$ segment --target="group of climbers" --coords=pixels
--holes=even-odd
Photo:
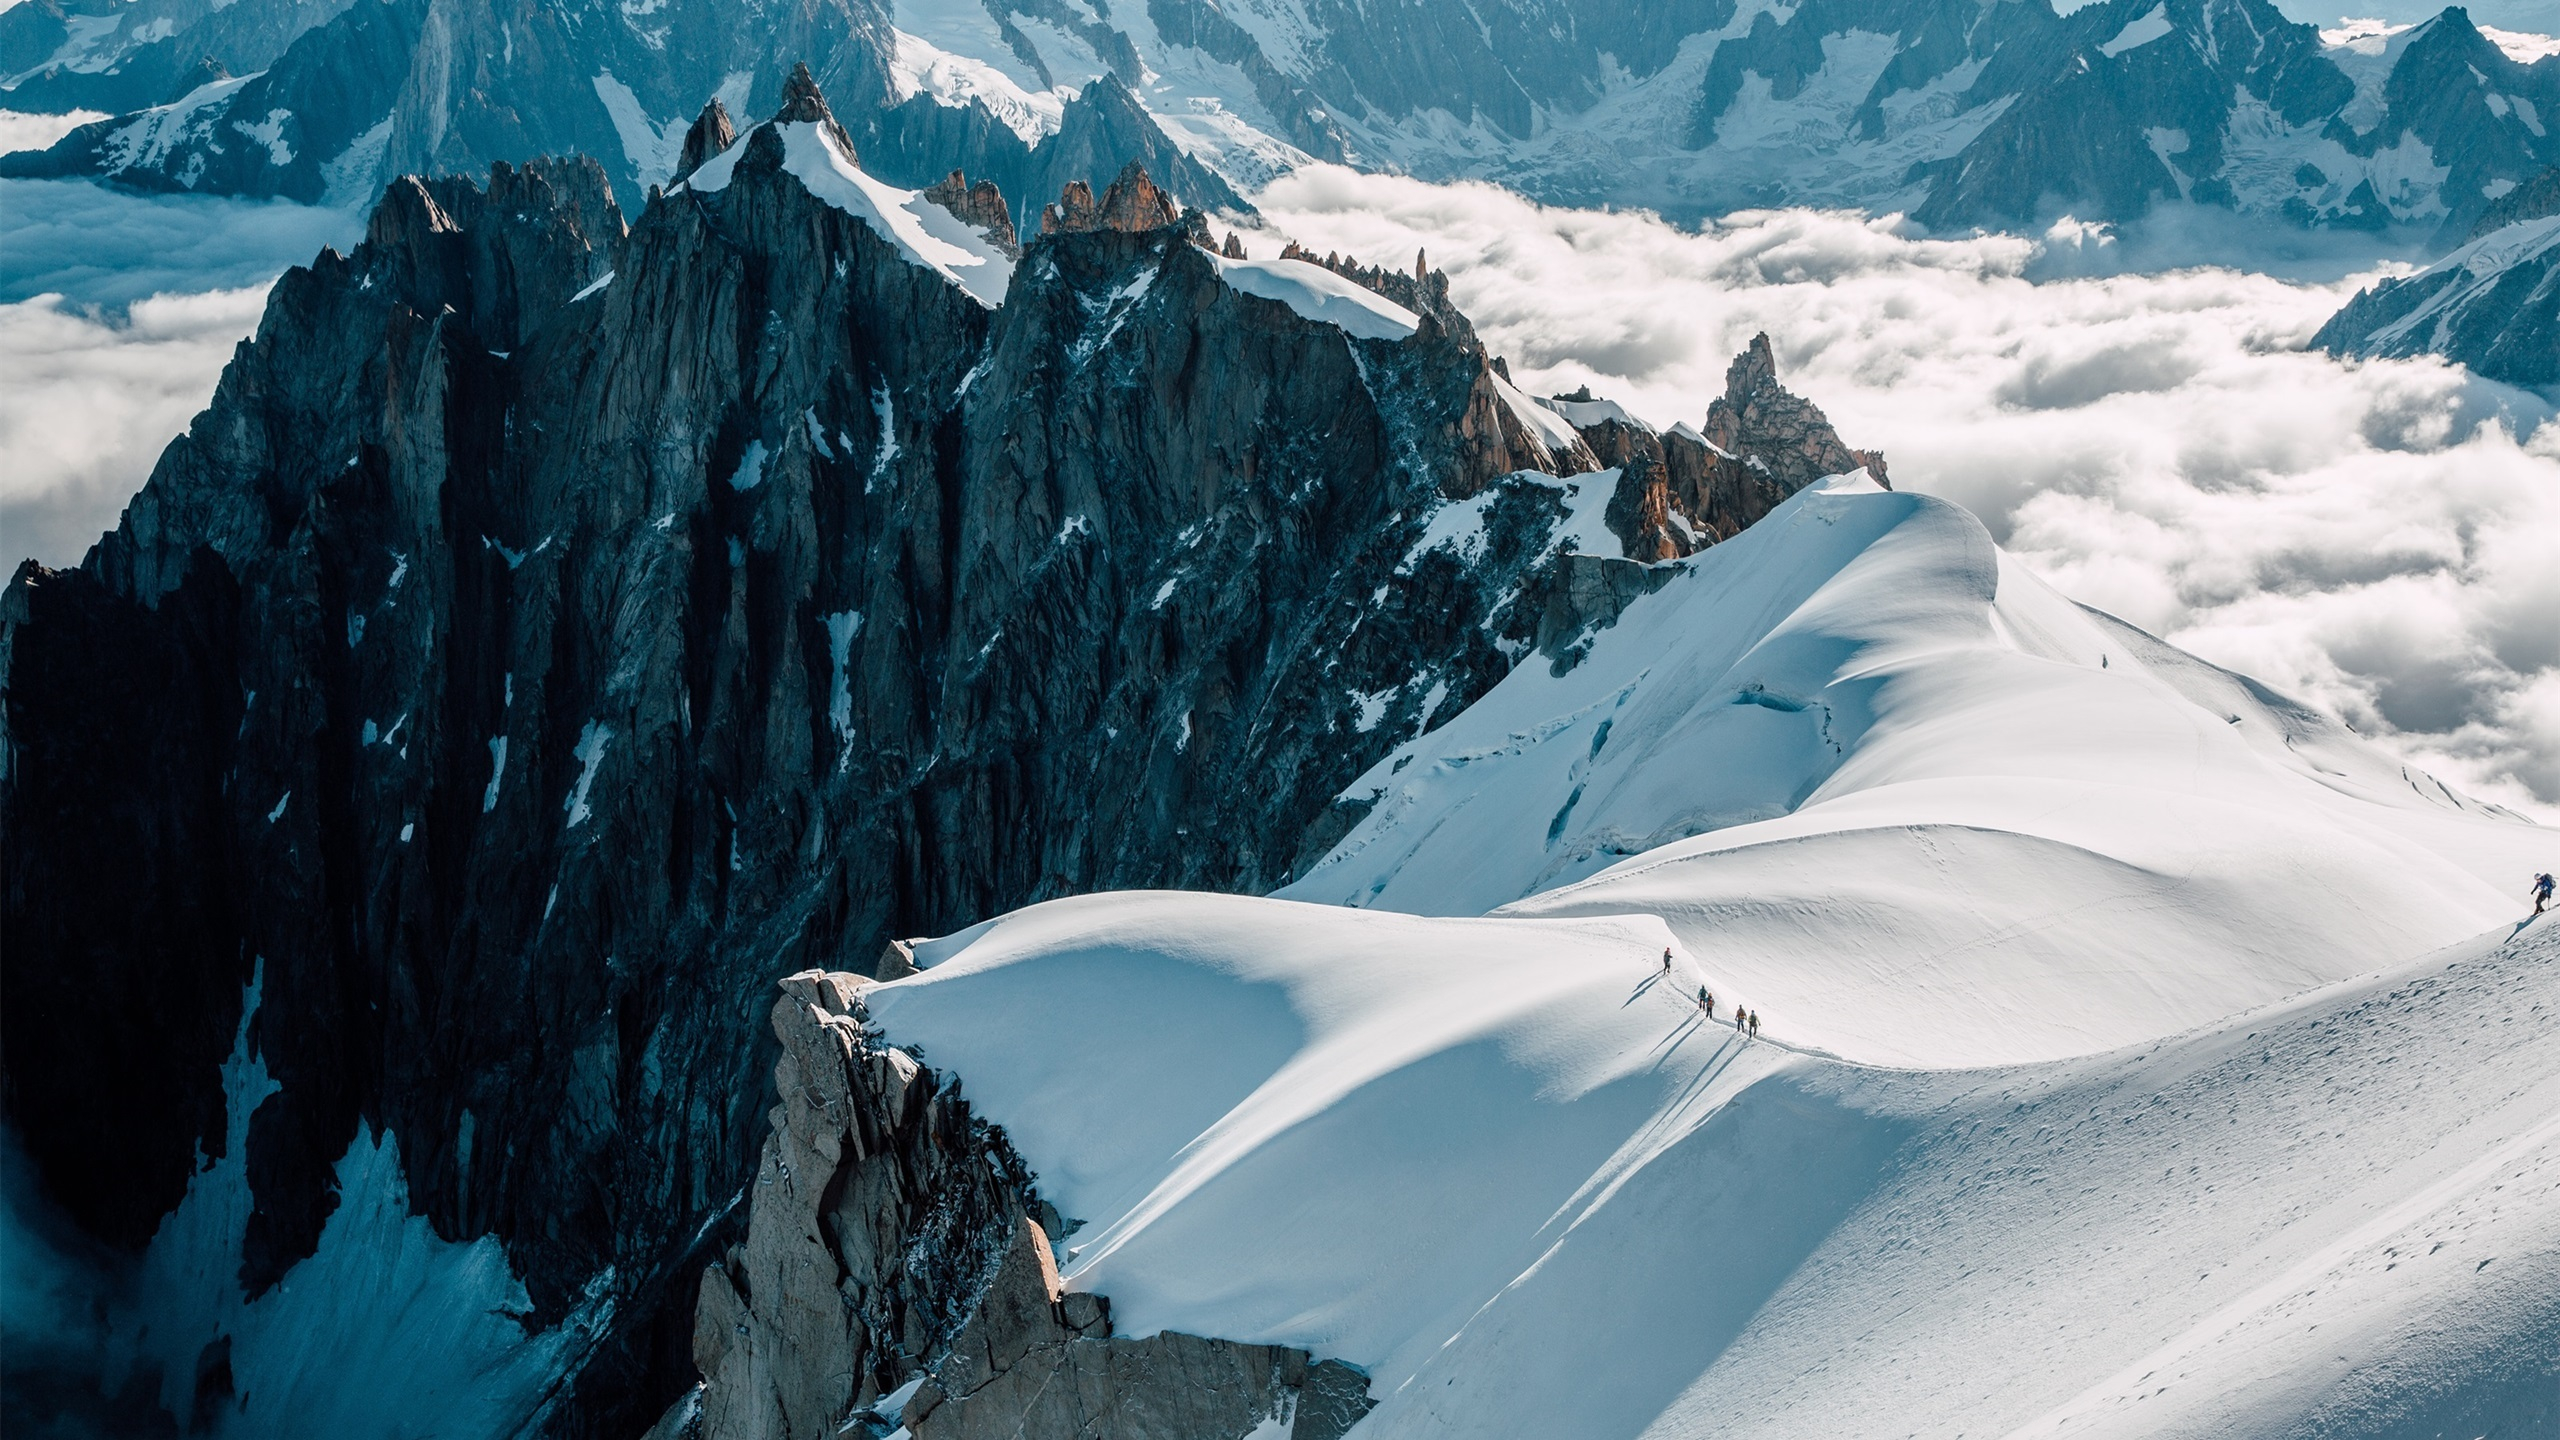
[[[1757,1013],[1737,1006],[1734,1013],[1736,1031],[1756,1038],[1760,1028],[1760,1020]],[[1716,1006],[1715,997],[1703,983],[1697,991],[1697,1004],[1708,1019],[1714,1019]],[[1674,958],[1672,949],[1667,946],[1663,953],[1661,974],[1667,978],[1673,971]]]

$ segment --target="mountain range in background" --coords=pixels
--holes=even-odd
[[[1680,221],[1761,205],[1829,205],[1905,211],[1930,227],[2019,226],[2060,213],[2118,221],[2179,201],[2308,228],[2411,228],[2452,244],[2488,206],[2560,159],[2560,57],[2528,37],[2490,38],[2457,6],[2417,26],[2315,30],[2260,0],[2103,0],[2058,15],[2048,0],[1811,0],[1795,7],[1717,0],[1499,0],[1368,7],[1331,0],[922,0],[726,5],[693,0],[471,5],[445,0],[196,3],[33,0],[0,14],[0,102],[14,109],[102,108],[116,116],[0,165],[6,175],[89,175],[146,188],[358,201],[396,173],[477,173],[494,161],[583,152],[601,158],[626,209],[672,174],[683,128],[714,94],[745,114],[772,108],[776,75],[808,62],[862,156],[884,178],[917,187],[958,168],[1026,198],[1139,159],[1182,201],[1225,207],[1278,171],[1314,158],[1438,179],[1488,179],[1557,204],[1649,207]]]

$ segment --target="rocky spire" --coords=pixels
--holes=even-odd
[[[1124,167],[1097,205],[1088,184],[1080,179],[1067,182],[1059,201],[1043,208],[1041,234],[1106,230],[1136,233],[1181,224],[1181,215],[1171,198],[1153,183],[1140,163],[1133,161]]]
[[[848,163],[858,163],[857,153],[850,136],[832,114],[806,63],[796,64],[784,87],[783,104],[773,117],[775,124],[799,122],[817,124],[837,144]]]
[[[1101,204],[1101,220],[1103,228],[1135,233],[1178,223],[1178,213],[1173,201],[1153,183],[1140,163],[1133,161],[1125,166],[1106,192]]]
[[[1067,181],[1057,202],[1044,206],[1040,223],[1040,234],[1089,231],[1099,228],[1098,215],[1090,187],[1083,179]]]
[[[1225,258],[1236,260],[1243,260],[1248,258],[1243,246],[1236,234],[1231,230],[1227,235],[1220,253]]]
[[[1737,533],[1816,480],[1864,468],[1878,484],[1888,484],[1882,453],[1848,447],[1817,405],[1789,391],[1779,382],[1771,339],[1759,333],[1728,367],[1726,392],[1711,403],[1702,431],[1679,425],[1660,435],[1609,406],[1609,414],[1577,414],[1571,406],[1591,403],[1588,388],[1557,400],[1601,461],[1622,471],[1605,517],[1630,557],[1648,562],[1682,557]]]
[[[985,233],[997,249],[1012,259],[1019,256],[1018,238],[1007,205],[998,187],[992,181],[983,179],[971,184],[960,169],[953,169],[945,179],[921,191],[924,198]]]
[[[1704,439],[1717,450],[1748,461],[1791,494],[1816,479],[1864,468],[1880,483],[1886,483],[1883,457],[1877,452],[1855,450],[1845,445],[1818,406],[1789,392],[1779,383],[1770,338],[1764,331],[1728,366],[1726,394],[1711,403],[1702,431]]]
[[[736,130],[732,119],[721,100],[715,96],[704,108],[688,130],[672,181],[685,179],[708,160],[724,152],[735,142]]]

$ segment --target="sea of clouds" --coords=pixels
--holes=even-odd
[[[2038,237],[1921,238],[1893,220],[1801,210],[1745,214],[1694,233],[1637,213],[1549,209],[1487,185],[1437,185],[1319,166],[1288,176],[1257,198],[1271,230],[1250,243],[1265,255],[1279,236],[1396,265],[1426,248],[1487,341],[1531,388],[1552,394],[1586,383],[1658,424],[1701,418],[1730,358],[1759,330],[1772,334],[1786,383],[1822,404],[1851,443],[1886,451],[1896,485],[1956,499],[2062,591],[2325,708],[2460,786],[2546,818],[2560,817],[2560,429],[2549,402],[2431,361],[2345,364],[2300,348],[2320,323],[2386,263],[2383,250],[2318,244],[2256,258],[2260,269],[2158,268],[2160,255],[2231,246],[2213,230],[2147,241],[2065,223]],[[60,182],[0,182],[0,536],[13,559],[75,564],[207,397],[234,343],[252,331],[270,277],[327,244],[350,245],[360,223],[350,212],[186,198],[136,198]]]
[[[1822,404],[1850,444],[1885,450],[1895,485],[1956,500],[1980,515],[1998,540],[2066,593],[2324,708],[2458,785],[2550,820],[2560,812],[2560,433],[2550,402],[2430,360],[2345,364],[2301,346],[2372,273],[2313,282],[2221,267],[2113,274],[2116,241],[2098,228],[2065,224],[2040,237],[1918,238],[1895,220],[1796,210],[1737,215],[1699,234],[1638,214],[1545,208],[1490,186],[1427,184],[1324,167],[1298,171],[1257,198],[1277,240],[1279,233],[1373,263],[1406,264],[1425,249],[1486,341],[1540,394],[1589,385],[1657,425],[1701,420],[1731,358],[1759,330],[1771,334],[1786,384]]]
[[[362,227],[352,211],[269,202],[122,194],[80,182],[0,180],[0,538],[9,564],[30,556],[55,567],[76,563],[146,477],[166,443],[202,408],[235,344],[253,333],[273,277],[328,245],[349,246]],[[39,143],[66,118],[0,114],[0,146]]]

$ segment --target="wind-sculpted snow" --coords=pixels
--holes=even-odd
[[[2560,949],[2547,929],[2494,937],[2151,1045],[2070,1063],[1936,1073],[1865,1069],[1805,1052],[1796,1037],[1820,1021],[1736,974],[1726,953],[1680,946],[1673,976],[1656,973],[1667,932],[1652,918],[1428,919],[1247,899],[1154,893],[1053,901],[917,950],[930,969],[864,997],[889,1036],[963,1077],[978,1111],[1001,1125],[1075,1228],[1062,1248],[1068,1288],[1108,1294],[1123,1334],[1170,1330],[1297,1345],[1365,1367],[1379,1403],[1363,1436],[2348,1435],[2532,1431],[2553,1418],[2553,1340],[2560,1328]],[[1766,1009],[1764,1038],[1740,1038],[1728,1022],[1737,999]],[[1717,991],[1714,1023],[1692,1001],[1702,980]]]
[[[2000,553],[1960,507],[1843,478],[1797,496],[1743,535],[1702,553],[1654,597],[1635,602],[1571,670],[1525,664],[1454,721],[1391,752],[1345,794],[1367,818],[1281,896],[1429,914],[1661,915],[1690,950],[1793,1017],[1794,1033],[1862,1061],[1933,1064],[2005,1062],[2079,1053],[2157,1036],[2462,939],[2508,913],[2521,880],[2560,857],[2560,838],[2373,752],[2334,722],[2064,600]]]
[[[1414,334],[1420,319],[1411,312],[1310,262],[1291,259],[1256,261],[1219,258],[1215,261],[1222,279],[1238,291],[1285,304],[1304,318],[1335,325],[1356,338],[1395,341]]]

